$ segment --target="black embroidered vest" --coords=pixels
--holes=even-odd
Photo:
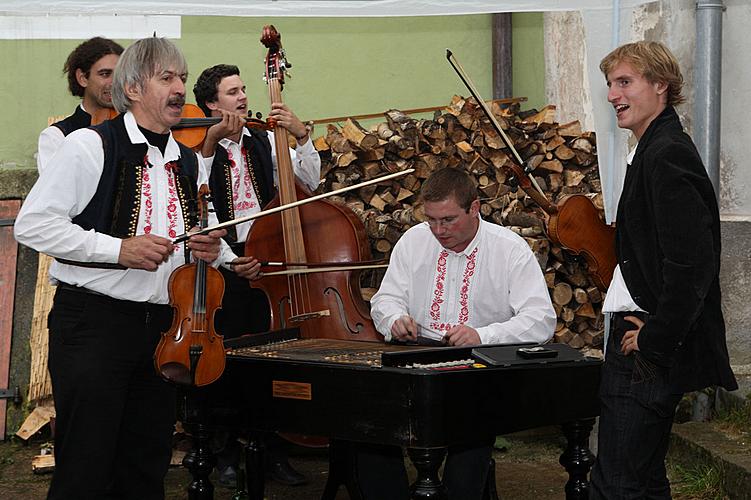
[[[76,130],[91,126],[91,116],[80,107],[82,106],[77,106],[74,113],[66,118],[53,124],[53,125],[61,130],[64,136],[66,136]]]
[[[271,146],[266,132],[248,129],[251,134],[242,136],[242,145],[245,152],[253,187],[259,200],[259,204],[262,208],[271,201],[276,194],[273,178],[273,165],[271,157]],[[232,192],[231,165],[227,151],[217,144],[209,178],[209,184],[217,217],[221,223],[235,218]],[[229,243],[234,243],[238,240],[235,227],[227,228],[227,235],[224,239]]]
[[[73,219],[74,223],[87,230],[91,229],[120,238],[135,237],[141,205],[141,192],[144,169],[149,168],[146,163],[147,143],[131,144],[124,122],[124,113],[113,119],[91,128],[100,134],[103,142],[104,156],[104,166],[95,194],[83,211]],[[175,170],[176,189],[186,229],[198,224],[196,212],[188,210],[188,203],[196,199],[198,170],[198,163],[194,151],[179,143],[180,153]]]

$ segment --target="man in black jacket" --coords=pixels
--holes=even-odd
[[[602,377],[598,456],[592,472],[590,499],[671,499],[664,463],[675,409],[684,393],[716,384],[730,390],[738,388],[729,364],[719,282],[720,250],[720,222],[715,193],[691,138],[684,131],[673,106],[684,102],[681,90],[683,79],[676,59],[664,45],[654,42],[637,42],[618,47],[601,61],[600,68],[607,80],[609,101],[614,107],[619,127],[631,130],[639,143],[631,154],[616,217],[616,247],[618,262],[602,311],[613,313]]]

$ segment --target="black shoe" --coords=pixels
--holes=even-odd
[[[217,484],[222,487],[229,488],[235,488],[237,481],[237,469],[231,465],[221,468],[217,468],[218,475],[217,480]]]
[[[271,479],[279,483],[290,486],[297,486],[307,484],[308,480],[304,475],[294,469],[286,460],[272,462],[269,466],[269,472]]]

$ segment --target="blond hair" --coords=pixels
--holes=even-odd
[[[667,99],[667,104],[673,106],[686,102],[682,93],[683,79],[677,59],[665,45],[659,42],[639,41],[620,46],[604,57],[600,63],[600,69],[605,77],[621,62],[627,62],[650,83],[663,82],[668,86]]]

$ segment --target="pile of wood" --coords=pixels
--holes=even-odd
[[[340,127],[329,125],[325,135],[314,141],[322,159],[322,184],[318,191],[326,192],[408,168],[414,168],[415,172],[391,182],[362,188],[335,200],[350,207],[364,222],[375,258],[388,257],[394,244],[409,227],[425,219],[418,197],[421,184],[433,170],[447,166],[465,168],[477,181],[481,199],[481,214],[484,219],[507,227],[524,237],[535,254],[543,270],[558,317],[555,340],[580,348],[601,346],[603,329],[601,306],[603,296],[588,276],[584,261],[552,243],[546,235],[546,215],[534,201],[513,183],[503,168],[512,155],[473,99],[455,96],[444,112],[436,112],[433,119],[415,119],[397,110],[385,112],[386,121],[366,129],[350,118]],[[520,111],[518,102],[503,108],[495,102],[490,108],[524,160],[534,168],[532,174],[549,199],[554,202],[569,194],[586,194],[601,212],[603,208],[594,132],[582,132],[579,121],[563,124],[555,123],[555,107],[551,105],[541,110]],[[378,287],[383,272],[368,277],[364,286]]]

